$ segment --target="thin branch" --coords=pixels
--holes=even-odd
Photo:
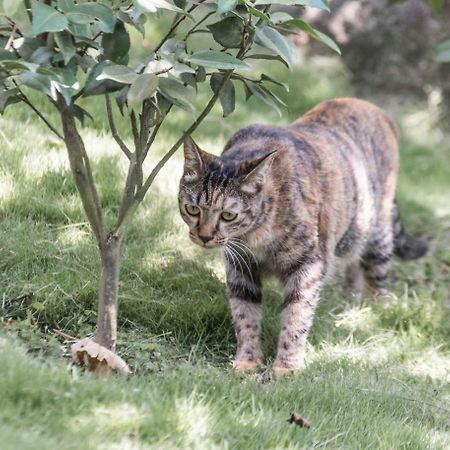
[[[132,110],[130,114],[131,125],[134,142],[135,148],[135,151],[139,145],[139,133],[138,131],[136,118],[134,110]]]
[[[155,53],[158,52],[163,45],[167,40],[171,38],[174,32],[180,24],[182,22],[186,19],[186,15],[181,16],[178,20],[175,20],[173,24],[169,30],[156,47],[154,51]],[[186,13],[190,13],[204,2],[206,0],[201,0],[197,3],[199,4],[194,4]]]
[[[84,88],[81,89],[81,90],[72,97],[72,101],[74,104],[76,100],[84,94]]]
[[[168,114],[172,108],[173,104],[170,104],[167,110],[164,115],[164,116],[155,126],[151,135],[148,140],[145,148],[143,154],[142,158],[143,162],[146,159],[148,152],[151,147],[162,124],[165,118]]]
[[[199,21],[187,32],[183,40],[186,41],[188,37],[192,34],[196,32],[197,28],[203,23],[212,15],[216,13],[215,9],[214,11],[209,12]]]
[[[25,94],[19,89],[20,95],[21,100],[29,106],[38,116],[55,135],[60,139],[64,141],[64,138],[58,131],[45,117],[31,102]]]
[[[140,203],[159,172],[166,163],[177,150],[187,136],[191,135],[209,113],[215,104],[219,97],[221,92],[225,85],[229,80],[234,70],[229,70],[224,73],[223,77],[218,86],[216,91],[202,112],[186,131],[183,134],[180,138],[161,159],[153,169],[140,190],[136,193],[136,200]],[[236,56],[237,59],[242,59],[247,51],[245,40],[246,28],[245,26],[244,31],[242,47]]]
[[[14,23],[11,33],[10,37],[9,37],[7,42],[4,48],[5,50],[9,51],[12,46],[14,39],[15,34],[17,27],[16,23]]]
[[[55,334],[62,337],[67,341],[77,341],[80,339],[75,337],[74,337],[66,333],[61,330],[57,329],[53,329],[51,332],[54,334]]]
[[[113,115],[110,99],[108,94],[106,92],[105,96],[105,100],[108,120],[112,135],[115,140],[123,152],[130,161],[133,154],[123,141],[119,135],[116,128],[114,120]]]
[[[225,73],[216,91],[202,112],[186,131],[183,134],[179,139],[170,149],[157,164],[152,171],[142,187],[136,195],[138,201],[142,200],[157,175],[162,168],[171,157],[175,153],[186,137],[193,133],[195,130],[209,113],[215,104],[219,96],[222,89],[228,81],[233,71],[231,70]]]
[[[114,230],[114,234],[120,237],[124,234],[127,224],[133,215],[139,204],[143,199],[158,173],[166,163],[173,155],[184,141],[185,137],[193,133],[200,124],[210,112],[218,99],[222,90],[231,77],[233,70],[229,70],[223,73],[223,77],[218,86],[215,92],[204,109],[198,117],[156,165],[153,169],[143,185],[136,193],[121,217],[118,221]],[[242,46],[236,56],[237,59],[242,59],[247,51],[247,27],[244,27]],[[157,126],[149,140],[146,147],[146,153],[157,133],[159,126]]]
[[[133,201],[135,195],[136,187],[136,154],[133,154],[133,158],[130,162],[130,166],[129,166],[123,194],[119,210],[117,222],[120,223],[122,222],[125,215]]]
[[[166,68],[154,73],[154,75],[160,75],[168,72],[173,69],[173,66],[169,66],[171,67]]]

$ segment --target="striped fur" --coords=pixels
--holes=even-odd
[[[263,125],[252,125],[239,130],[229,141],[220,157],[204,152],[189,138],[185,142],[185,169],[180,183],[179,204],[181,215],[189,227],[191,240],[205,248],[222,247],[225,259],[229,296],[238,345],[235,365],[237,369],[250,369],[260,364],[262,357],[259,340],[261,316],[261,278],[274,274],[284,285],[282,324],[274,372],[278,375],[303,369],[305,345],[321,288],[339,261],[348,265],[346,281],[353,289],[364,278],[369,287],[379,293],[386,293],[390,261],[394,251],[403,257],[418,257],[426,251],[425,244],[406,235],[399,221],[394,202],[398,167],[398,149],[396,128],[391,119],[373,104],[357,99],[338,99],[321,104],[286,128]],[[190,214],[186,207],[195,210],[195,215]]]

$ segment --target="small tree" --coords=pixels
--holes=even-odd
[[[324,0],[195,0],[101,0],[96,2],[68,0],[0,0],[0,113],[13,103],[24,102],[65,143],[73,175],[85,213],[98,245],[101,264],[96,342],[112,350],[116,342],[118,286],[121,256],[128,224],[161,168],[182,144],[184,137],[191,134],[209,113],[219,98],[225,118],[235,109],[235,82],[243,83],[248,99],[252,94],[277,110],[284,103],[266,87],[266,82],[282,84],[265,75],[258,79],[251,78],[251,61],[263,59],[278,60],[287,65],[291,65],[293,46],[283,34],[298,28],[336,49],[334,42],[304,22],[281,12],[269,14],[270,3],[309,6],[328,9]],[[108,229],[93,176],[88,154],[78,128],[89,113],[77,104],[80,97],[104,96],[106,114],[112,135],[129,163],[128,171],[115,225]],[[173,107],[196,113],[188,95],[208,79],[212,92],[211,98],[192,123],[148,174],[143,174],[143,164],[164,121]],[[157,21],[165,14],[172,15],[172,22],[163,39],[135,66],[129,64],[130,42],[129,29],[135,27],[144,38],[146,21]],[[29,89],[38,91],[60,113],[62,134],[32,102],[29,96]],[[114,92],[116,106],[128,122],[133,136],[133,143],[130,147],[118,134],[114,121],[110,96]],[[194,48],[191,37],[196,33],[203,33],[201,48]]]

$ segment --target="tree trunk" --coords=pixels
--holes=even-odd
[[[80,195],[84,210],[98,244],[101,266],[98,303],[96,342],[114,352],[117,338],[117,320],[118,284],[121,258],[122,234],[108,232],[89,161],[82,138],[78,132],[73,114],[67,106],[61,96],[59,95],[57,105],[61,115],[65,142],[68,153],[71,169],[77,189]]]
[[[97,326],[96,338],[95,339],[97,343],[113,351],[114,351],[117,339],[117,319],[118,297],[118,287],[121,257],[122,240],[115,235],[109,234],[100,252],[101,262],[101,271],[99,287]]]

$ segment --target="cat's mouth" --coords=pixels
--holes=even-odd
[[[205,249],[210,249],[219,248],[225,246],[227,242],[227,238],[218,238],[220,239],[213,238],[207,241],[202,240],[199,236],[194,235],[193,233],[189,233],[189,236],[192,242]]]

